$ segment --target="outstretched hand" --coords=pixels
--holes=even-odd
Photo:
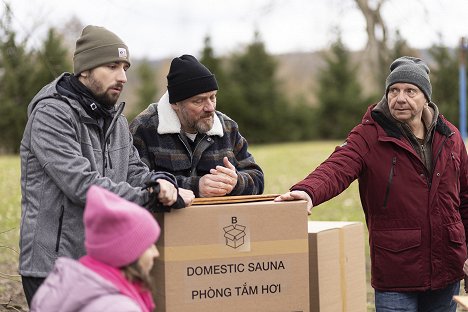
[[[311,210],[313,206],[312,200],[311,198],[306,192],[302,191],[290,191],[278,196],[273,200],[277,202],[283,201],[302,200],[306,200],[307,202],[307,211],[309,215],[311,214]]]

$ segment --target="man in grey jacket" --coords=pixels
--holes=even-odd
[[[143,205],[150,202],[158,206],[171,206],[183,200],[182,206],[191,204],[194,196],[191,191],[178,189],[174,176],[164,172],[153,172],[142,162],[133,144],[127,121],[121,113],[125,103],[115,106],[126,81],[126,71],[130,65],[128,48],[120,38],[103,27],[86,26],[77,42],[74,57],[74,74],[65,73],[43,88],[33,99],[28,107],[28,120],[20,147],[22,205],[19,268],[28,305],[35,292],[52,268],[56,259],[62,256],[77,259],[85,254],[84,243],[83,213],[87,190],[92,185],[99,185],[130,201]],[[152,187],[146,187],[149,180]]]

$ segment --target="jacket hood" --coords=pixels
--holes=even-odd
[[[97,274],[84,266],[77,261],[67,258],[59,258],[56,262],[55,267],[36,294],[32,304],[31,311],[80,311],[89,303],[104,295],[115,294],[120,293],[114,285]]]
[[[362,120],[362,124],[369,124],[369,121],[374,121],[380,125],[385,131],[388,136],[399,138],[403,135],[397,121],[391,116],[386,98],[384,96],[379,103],[370,105]],[[429,102],[429,109],[424,112],[422,118],[426,124],[426,128],[431,129],[433,126],[441,135],[449,136],[452,132],[446,124],[443,117],[439,113],[438,107],[433,102]]]
[[[77,111],[82,115],[88,118],[90,118],[85,111],[77,101],[60,94],[58,87],[59,82],[67,76],[72,75],[69,73],[63,73],[57,78],[53,81],[42,88],[34,97],[29,104],[27,111],[28,117],[30,116],[39,102],[44,99],[56,99],[59,101],[68,103],[73,109]]]
[[[177,134],[181,132],[181,124],[178,117],[176,113],[173,109],[169,101],[169,95],[167,91],[160,99],[157,106],[157,110],[159,118],[159,124],[157,130],[159,134],[164,134],[177,133]],[[224,134],[222,125],[220,120],[216,113],[214,116],[214,122],[213,126],[206,134],[211,136],[216,135],[222,137]]]

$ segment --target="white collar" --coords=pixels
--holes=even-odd
[[[158,103],[157,108],[159,119],[159,124],[157,130],[158,134],[181,133],[181,126],[180,122],[176,113],[169,102],[169,95],[167,91],[160,99]],[[210,135],[216,135],[222,137],[224,134],[220,119],[215,112],[213,127],[205,134]]]

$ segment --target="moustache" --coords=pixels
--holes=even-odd
[[[117,89],[122,90],[123,88],[123,84],[121,83],[117,83],[115,84],[110,88],[113,89]]]
[[[214,113],[207,113],[209,114],[205,114],[200,117],[202,118],[207,118],[215,116],[214,115]]]

